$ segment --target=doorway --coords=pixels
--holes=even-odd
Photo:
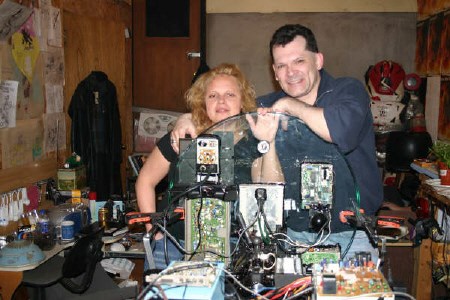
[[[184,97],[185,91],[190,87],[194,74],[199,66],[200,59],[196,57],[192,58],[187,57],[189,52],[200,52],[200,2],[205,0],[191,0],[187,1],[189,11],[183,10],[186,0],[167,0],[163,1],[149,0],[134,0],[133,6],[133,105],[140,107],[173,111],[186,112]],[[167,10],[173,12],[167,17],[165,8],[171,8]]]

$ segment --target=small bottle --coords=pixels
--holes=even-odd
[[[103,207],[98,210],[98,222],[100,227],[104,227],[104,229],[108,229],[108,216],[109,212],[107,208]]]
[[[34,239],[35,244],[39,246],[43,251],[47,251],[52,249],[55,245],[56,236],[55,233],[56,233],[55,228],[53,224],[50,220],[45,210],[41,210],[38,215],[35,232]]]

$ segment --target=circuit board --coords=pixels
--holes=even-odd
[[[189,253],[195,251],[194,255],[187,255],[186,259],[197,261],[215,261],[228,262],[228,258],[230,251],[230,203],[219,199],[211,198],[199,198],[186,201],[185,236],[186,249]]]
[[[350,297],[360,297],[367,300],[383,298],[385,300],[394,300],[394,295],[387,281],[379,270],[372,267],[357,267],[339,268],[336,263],[336,268],[330,267],[314,274],[314,281],[317,300],[323,300],[346,299]]]
[[[302,264],[307,265],[317,263],[324,261],[333,261],[337,262],[340,258],[340,249],[339,245],[328,245],[326,246],[320,246],[312,247],[305,252],[301,254],[301,258]]]
[[[313,206],[320,205],[330,208],[332,207],[333,194],[334,180],[333,165],[329,163],[305,162],[301,164],[301,198],[302,200],[301,209],[309,209]]]
[[[225,285],[224,280],[223,263],[214,263],[194,262],[172,262],[169,267],[159,274],[153,274],[147,275],[145,279],[147,283],[154,283],[158,285],[164,293],[154,294],[159,289],[150,290],[145,296],[144,300],[157,299],[181,299],[186,300],[190,299],[207,300],[215,300],[224,299],[224,295]]]

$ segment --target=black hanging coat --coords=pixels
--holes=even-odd
[[[90,191],[97,191],[97,200],[107,200],[111,198],[111,195],[122,195],[122,189],[120,171],[120,165],[122,161],[121,144],[121,128],[116,89],[113,83],[109,80],[107,75],[100,71],[94,71],[79,83],[72,97],[70,105],[68,109],[68,113],[72,120],[71,129],[71,140],[72,150],[81,156],[83,162],[86,166],[87,177],[87,181]]]

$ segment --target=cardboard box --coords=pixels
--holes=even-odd
[[[86,171],[85,166],[81,166],[76,168],[70,169],[58,169],[57,176],[57,182],[58,190],[71,190],[82,189],[86,187]]]

